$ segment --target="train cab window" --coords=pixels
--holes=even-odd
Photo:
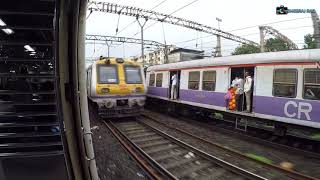
[[[297,70],[293,69],[276,69],[274,72],[273,92],[273,96],[283,97],[287,97],[292,98],[296,97],[297,81]]]
[[[162,83],[163,75],[162,73],[158,73],[156,76],[156,87],[162,87]]]
[[[202,86],[202,90],[209,91],[213,91],[215,90],[216,80],[216,71],[204,71],[203,73]]]
[[[155,74],[150,74],[149,81],[149,86],[154,86],[155,82]]]
[[[306,99],[316,100],[320,100],[320,70],[318,69],[305,69],[304,72],[304,91],[303,98]]]
[[[126,82],[128,84],[140,84],[142,83],[142,79],[141,74],[140,67],[136,66],[125,66],[124,68],[125,72]]]
[[[91,82],[91,76],[92,72],[91,67],[89,70],[88,68],[87,75],[87,79],[86,84],[87,82],[87,87],[90,88]]]
[[[194,72],[189,72],[189,76],[188,89],[197,90],[199,89],[200,73],[201,72],[198,71]]]
[[[117,66],[113,65],[99,65],[98,68],[98,82],[101,84],[113,84],[118,83],[118,77],[117,70]]]

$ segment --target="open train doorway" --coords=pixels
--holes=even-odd
[[[255,71],[254,73],[255,69],[254,67],[235,67],[231,68],[231,73],[230,86],[237,88],[236,93],[236,110],[242,112],[252,112],[253,93],[254,81],[253,82]]]
[[[175,100],[179,99],[180,82],[180,79],[181,71],[179,70],[175,71],[170,71],[169,80],[169,84],[170,84],[169,88],[169,92],[168,93],[169,99]]]

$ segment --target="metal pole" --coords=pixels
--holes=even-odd
[[[221,36],[219,35],[217,35],[217,40],[216,53],[216,57],[221,57],[222,56],[221,51]]]
[[[110,51],[110,46],[108,44],[108,53],[107,51],[108,55],[108,59],[110,57],[110,53],[109,55]]]
[[[221,57],[222,56],[221,49],[221,36],[219,35],[217,35],[217,40],[216,51],[215,56],[217,57]],[[222,22],[222,19],[218,18],[216,18],[216,19],[218,23],[218,28],[220,32],[220,22]]]
[[[170,63],[168,61],[168,47],[169,46],[165,45],[164,52],[164,64]]]
[[[107,51],[107,56],[109,59],[110,55],[110,47],[112,42],[109,44],[107,40],[106,43],[108,48]]]
[[[316,48],[320,48],[320,22],[319,17],[316,12],[312,12],[311,15],[313,23],[314,29],[314,35],[313,35],[315,40],[316,46]]]
[[[142,64],[145,65],[144,50],[144,43],[143,30],[143,26],[140,25],[140,22],[139,24],[141,28],[141,50]]]
[[[264,27],[259,26],[260,34],[260,52],[265,52],[265,47],[264,38],[265,38],[264,35],[265,37],[264,32]]]
[[[83,137],[86,153],[86,159],[88,160],[91,177],[91,180],[99,180],[98,171],[97,172],[96,162],[95,158],[93,145],[92,134],[90,126],[90,121],[88,107],[87,92],[86,81],[87,75],[86,77],[85,62],[85,36],[86,22],[87,0],[80,0],[79,17],[79,23],[78,25],[79,29],[78,36],[78,40],[76,45],[78,49],[77,50],[78,63],[77,65],[78,71],[79,89],[77,89],[78,93],[76,96],[79,100],[80,111],[81,115],[81,119],[83,127]]]
[[[138,15],[136,18],[138,23],[139,23],[141,30],[141,50],[142,64],[145,65],[144,50],[144,36],[143,29],[148,19],[146,18],[145,17],[145,21],[142,25],[142,23],[140,23]]]

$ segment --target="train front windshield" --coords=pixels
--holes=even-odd
[[[117,67],[113,65],[100,65],[98,69],[99,79],[99,83],[102,84],[107,84],[112,83],[110,84],[116,83],[118,82]]]
[[[126,83],[131,84],[140,84],[142,83],[142,79],[141,74],[140,67],[136,66],[127,66],[123,69],[125,70],[126,78]]]

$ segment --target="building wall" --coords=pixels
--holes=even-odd
[[[165,63],[165,57],[164,48],[163,48],[155,51],[146,53],[145,55],[145,59],[144,59],[146,64],[150,65],[154,65],[163,64]],[[143,58],[141,57],[134,57],[133,59],[137,61],[138,62],[142,63],[143,62]],[[175,49],[177,47],[173,46],[171,46],[168,48],[168,52],[169,52]]]

